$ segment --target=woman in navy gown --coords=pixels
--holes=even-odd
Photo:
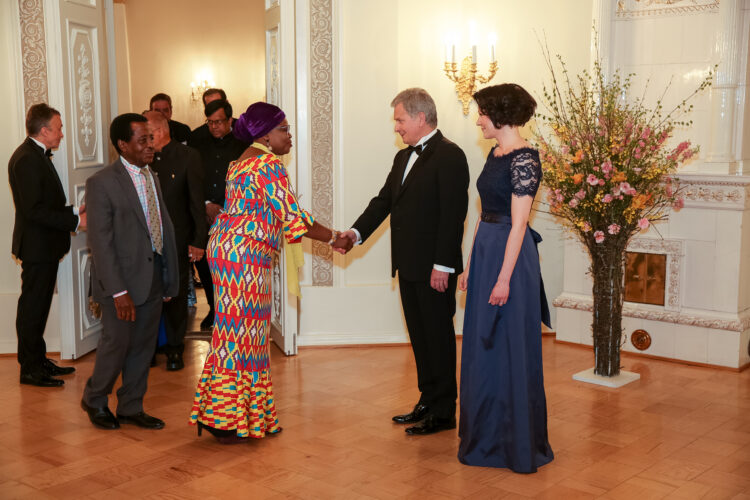
[[[478,125],[487,139],[494,139],[498,142],[489,154],[477,184],[482,206],[482,213],[475,229],[473,246],[466,269],[459,279],[459,289],[467,291],[462,348],[460,396],[459,461],[468,465],[508,468],[516,472],[531,473],[554,458],[548,441],[546,400],[544,391],[541,349],[541,323],[549,324],[549,313],[542,283],[537,245],[542,238],[527,225],[533,200],[542,179],[542,172],[538,153],[519,135],[519,130],[533,115],[537,102],[521,87],[514,84],[503,84],[482,89],[473,95],[479,109]]]

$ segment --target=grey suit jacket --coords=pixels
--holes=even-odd
[[[87,241],[92,254],[93,262],[91,268],[93,298],[98,302],[112,299],[113,294],[127,290],[135,305],[144,304],[149,294],[154,270],[153,253],[147,222],[134,185],[120,158],[87,179],[86,184],[86,208],[88,220]],[[157,178],[154,174],[163,227],[163,249],[162,253],[164,268],[164,297],[177,296],[179,283],[178,262],[174,231]]]

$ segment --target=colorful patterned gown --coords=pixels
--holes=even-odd
[[[230,163],[227,175],[225,210],[214,223],[206,252],[215,290],[215,318],[210,349],[198,385],[190,418],[192,424],[199,422],[216,429],[236,431],[238,436],[261,438],[267,433],[274,433],[280,430],[276,412],[270,373],[269,350],[271,303],[271,266],[273,253],[279,249],[282,231],[288,242],[297,242],[313,222],[312,215],[299,207],[289,182],[286,170],[278,157],[270,153]]]

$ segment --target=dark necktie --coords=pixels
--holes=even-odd
[[[44,152],[44,154],[46,157],[51,159],[51,158],[53,155],[53,153],[51,149],[46,149]]]
[[[418,145],[414,146],[408,146],[407,149],[410,153],[411,155],[411,152],[415,152],[418,156],[419,155],[423,152],[424,146],[425,145]]]
[[[157,206],[156,197],[153,186],[150,173],[148,167],[144,167],[139,171],[145,178],[148,212],[149,219],[148,224],[152,243],[157,253],[161,255],[163,246],[160,221],[159,212]]]

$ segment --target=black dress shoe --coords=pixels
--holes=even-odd
[[[429,410],[428,407],[420,403],[418,403],[410,413],[399,415],[392,417],[392,420],[397,423],[403,424],[410,423],[415,423],[420,421],[425,418]]]
[[[184,368],[184,364],[183,359],[181,353],[168,353],[167,358],[166,371],[176,371],[180,370]]]
[[[208,313],[208,315],[201,321],[200,326],[201,330],[208,330],[212,328],[213,327],[214,319],[214,312],[212,311]]]
[[[39,371],[30,373],[21,373],[20,378],[20,384],[32,385],[42,387],[59,387],[64,385],[64,381],[59,379],[54,378],[45,371],[40,369]]]
[[[447,418],[439,418],[434,415],[427,415],[423,421],[416,425],[405,429],[405,432],[410,435],[425,435],[432,434],[437,432],[456,428],[456,421],[455,417]]]
[[[101,408],[89,407],[82,399],[81,404],[82,409],[87,413],[92,424],[96,427],[109,430],[118,429],[120,426],[118,420],[106,406]]]
[[[133,415],[127,416],[118,414],[117,417],[118,421],[123,424],[133,424],[143,428],[152,429],[162,429],[165,425],[162,420],[151,416],[142,411]]]
[[[65,367],[59,366],[49,359],[45,359],[43,366],[44,370],[51,376],[55,376],[66,375],[71,374],[75,372],[75,367]]]

